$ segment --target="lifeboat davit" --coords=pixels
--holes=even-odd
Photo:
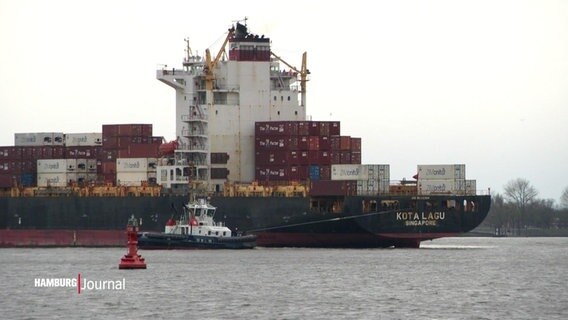
[[[167,155],[173,155],[178,146],[178,142],[174,140],[170,142],[162,144],[159,147],[159,151],[162,156]]]

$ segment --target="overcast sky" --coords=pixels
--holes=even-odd
[[[273,51],[292,64],[300,66],[302,52],[307,51],[311,77],[308,83],[307,109],[313,120],[341,120],[342,134],[363,137],[363,163],[391,165],[391,179],[412,178],[417,164],[466,163],[467,179],[477,179],[477,188],[502,193],[504,184],[515,178],[526,178],[538,190],[540,198],[558,200],[562,191],[568,184],[568,1],[475,0],[471,1],[372,1],[355,0],[338,2],[306,1],[187,1],[46,1],[0,0],[0,146],[14,145],[14,132],[100,132],[102,124],[121,123],[153,123],[154,135],[164,136],[169,140],[175,137],[175,92],[157,80],[155,70],[166,64],[170,67],[181,67],[185,37],[189,37],[192,49],[201,53],[208,47],[216,52],[233,21],[248,17],[249,30],[271,38]]]

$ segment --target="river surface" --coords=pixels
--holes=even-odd
[[[105,248],[0,249],[0,319],[76,319],[83,318],[114,319],[422,319],[568,319],[568,238],[463,238],[441,239],[423,243],[421,249],[277,249],[259,248],[243,251],[140,251],[148,266],[146,270],[118,270],[118,264],[127,249]],[[80,293],[76,282],[80,273],[81,278]]]

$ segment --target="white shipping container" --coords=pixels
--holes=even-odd
[[[331,180],[368,180],[368,174],[367,167],[362,165],[354,164],[335,164],[331,166]]]
[[[465,180],[461,179],[462,180],[445,179],[447,180],[424,180],[418,181],[418,193],[423,195],[440,194],[463,194],[465,191]]]
[[[467,195],[476,195],[476,180],[465,180],[465,191]]]
[[[65,134],[65,146],[102,146],[102,133],[71,133],[69,134]]]
[[[465,179],[465,164],[450,164],[446,165],[418,165],[417,169],[418,173],[418,180],[461,180]]]
[[[78,161],[85,161],[85,159],[41,159],[37,161],[37,172],[40,173],[66,173],[64,172],[71,173],[77,171],[77,165]]]
[[[76,174],[72,173],[37,173],[37,183],[38,187],[66,187],[70,181],[76,181]]]
[[[116,169],[117,173],[124,172],[147,172],[148,167],[148,163],[147,158],[118,158],[116,161],[117,165]]]
[[[388,193],[389,189],[389,180],[377,181],[365,180],[367,181],[357,181],[357,195],[374,195]]]
[[[141,186],[143,181],[148,181],[149,177],[147,172],[117,172],[117,185],[124,186]]]
[[[368,174],[368,180],[389,181],[390,181],[390,165],[386,164],[387,165],[363,165],[363,166],[368,168],[366,170]]]
[[[97,171],[97,160],[95,159],[87,159],[87,172],[94,173],[92,172],[96,173]]]
[[[75,159],[76,161],[76,171],[79,172],[83,173],[87,172],[87,159]],[[71,160],[73,159],[69,159],[67,160]]]
[[[15,146],[41,146],[60,145],[64,145],[64,134],[57,132],[41,132],[39,133],[15,133],[14,138]]]

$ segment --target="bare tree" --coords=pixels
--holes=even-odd
[[[566,187],[563,192],[560,199],[560,205],[563,209],[564,208],[568,209],[568,187]]]
[[[517,179],[509,181],[505,187],[505,196],[516,208],[518,212],[517,227],[519,235],[521,229],[524,225],[524,218],[528,205],[535,201],[538,194],[538,191],[532,186],[528,180],[521,178],[517,178]]]

